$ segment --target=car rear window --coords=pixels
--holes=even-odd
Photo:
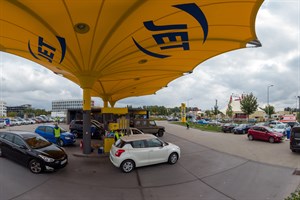
[[[295,132],[294,137],[296,138],[300,138],[300,132]]]
[[[121,148],[125,146],[126,142],[120,139],[116,141],[114,145],[119,148]]]

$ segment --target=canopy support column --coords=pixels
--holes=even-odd
[[[91,113],[91,89],[87,88],[83,88],[83,154],[90,154],[91,152]]]

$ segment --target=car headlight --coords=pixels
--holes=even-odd
[[[66,140],[70,140],[71,138],[68,136],[65,137]]]
[[[39,155],[40,159],[41,158],[46,162],[54,162],[55,160],[54,159],[43,155]]]

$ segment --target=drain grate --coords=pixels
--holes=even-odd
[[[300,175],[300,169],[296,169],[293,173],[293,175]]]

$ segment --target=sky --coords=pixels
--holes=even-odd
[[[260,108],[267,105],[268,99],[268,89],[269,91],[269,104],[275,107],[275,111],[282,111],[285,107],[299,108],[300,84],[300,0],[265,0],[256,17],[256,34],[263,46],[259,48],[249,48],[241,49],[223,54],[210,59],[202,63],[195,68],[193,73],[179,78],[169,83],[167,87],[159,91],[154,95],[128,98],[121,100],[116,103],[115,107],[124,107],[128,106],[137,107],[155,105],[169,107],[179,107],[182,103],[186,103],[188,107],[197,107],[202,110],[209,110],[213,108],[217,102],[218,108],[221,110],[226,107],[232,94],[239,95],[252,93],[257,99]],[[62,77],[56,75],[51,71],[33,62],[6,53],[0,52],[0,100],[6,102],[7,106],[17,106],[25,104],[31,104],[33,108],[40,109],[51,110],[52,100],[82,99],[82,89],[74,83]],[[103,106],[103,101],[99,98],[93,97],[96,106]]]

